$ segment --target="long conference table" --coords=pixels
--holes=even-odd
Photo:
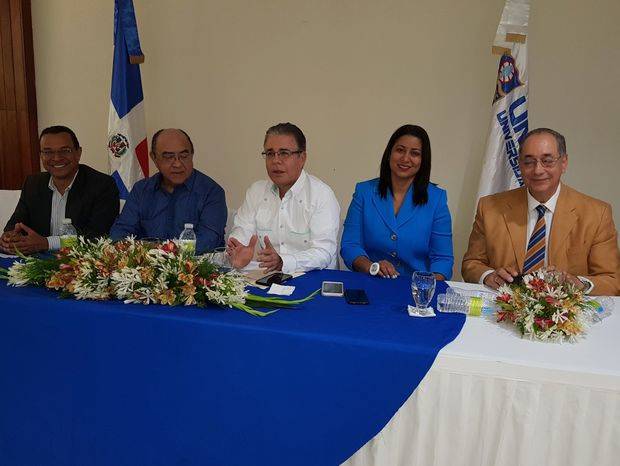
[[[578,344],[546,344],[521,339],[513,330],[490,319],[438,313],[437,318],[410,318],[405,311],[411,300],[409,279],[383,280],[352,272],[314,271],[292,281],[296,299],[318,288],[323,280],[344,281],[345,287],[366,289],[371,305],[349,306],[340,298],[319,297],[295,309],[284,309],[262,319],[231,309],[126,305],[119,302],[93,302],[59,298],[55,292],[33,287],[17,288],[0,285],[0,465],[332,465],[440,465],[616,464],[620,455],[620,317],[617,312],[592,328],[586,339]]]

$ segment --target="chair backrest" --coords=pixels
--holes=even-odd
[[[3,231],[5,226],[10,218],[14,211],[20,196],[22,190],[0,190],[0,231]]]

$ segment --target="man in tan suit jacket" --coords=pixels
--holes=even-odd
[[[617,235],[609,204],[585,195],[560,182],[561,176],[566,170],[568,162],[564,137],[555,131],[543,128],[529,132],[521,144],[519,162],[524,181],[525,187],[480,198],[467,252],[463,258],[462,273],[464,280],[470,282],[479,282],[496,289],[523,271],[528,241],[536,221],[536,206],[542,203],[547,209],[545,215],[548,224],[545,265],[562,272],[565,278],[580,288],[597,295],[616,295],[620,293],[620,255],[618,250]]]

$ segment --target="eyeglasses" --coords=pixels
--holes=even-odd
[[[40,156],[43,157],[48,158],[46,157],[51,157],[56,154],[60,156],[69,156],[77,149],[67,148],[61,148],[63,149],[55,150],[41,150],[40,152]]]
[[[290,158],[294,154],[299,154],[303,152],[303,150],[297,150],[293,151],[286,149],[282,149],[277,151],[271,150],[264,151],[260,154],[262,154],[263,158],[271,160],[275,159],[276,155],[282,159],[286,159]]]
[[[540,159],[530,158],[526,158],[521,161],[522,167],[529,170],[535,168],[539,162],[543,168],[553,168],[556,164],[561,158],[562,156],[555,157],[550,156],[544,157]]]
[[[165,152],[160,154],[159,156],[164,162],[170,163],[176,160],[181,161],[179,162],[184,162],[190,159],[194,155],[190,152],[186,150],[177,153],[171,152]]]

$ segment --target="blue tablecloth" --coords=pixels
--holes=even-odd
[[[0,465],[57,465],[328,465],[341,463],[379,432],[413,391],[431,366],[438,351],[457,336],[464,324],[464,315],[440,314],[435,318],[409,318],[405,308],[411,301],[409,278],[387,280],[349,272],[315,271],[290,282],[297,287],[293,297],[301,297],[320,287],[321,280],[339,280],[350,288],[365,288],[372,305],[366,306],[347,305],[342,298],[319,297],[299,308],[280,311],[263,319],[234,310],[132,305],[115,302],[94,302],[58,299],[57,293],[38,288],[14,288],[0,282]],[[438,292],[446,288],[439,282]]]

